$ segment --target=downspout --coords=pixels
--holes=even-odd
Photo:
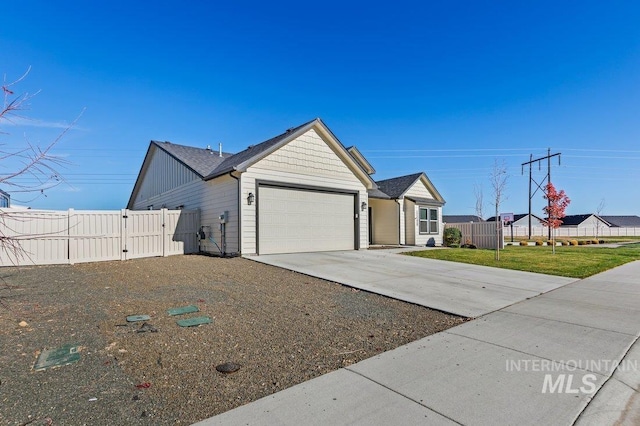
[[[237,181],[238,206],[237,210],[238,212],[238,234],[237,238],[238,244],[238,253],[240,256],[242,251],[241,248],[241,220],[242,214],[241,207],[242,209],[241,199],[242,201],[241,194],[240,182],[239,178],[233,175],[233,171],[229,172],[229,176],[233,178]]]

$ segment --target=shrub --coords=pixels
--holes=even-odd
[[[462,235],[460,230],[456,228],[446,228],[443,233],[444,245],[450,247],[459,245],[461,241]]]
[[[594,240],[591,240],[591,244],[597,244],[600,242],[596,239],[592,239]]]
[[[566,240],[562,240],[561,243],[563,246],[567,246],[570,245],[570,242]]]
[[[587,242],[583,240],[579,240],[578,243],[578,245],[586,245],[587,243]]]
[[[586,239],[585,244],[590,245],[592,242],[592,240],[587,240]]]
[[[477,246],[474,244],[470,243],[466,243],[466,244],[461,245],[461,248],[476,249],[477,249]]]
[[[528,246],[528,241],[524,240],[521,240],[519,244],[521,246]]]
[[[536,246],[542,246],[544,245],[544,241],[540,240],[536,240],[535,243]]]
[[[601,244],[605,244],[606,243],[605,240],[600,239],[599,242]]]
[[[578,241],[576,240],[570,240],[569,243],[571,246],[576,246],[578,245]]]

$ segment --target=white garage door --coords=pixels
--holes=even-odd
[[[261,186],[259,190],[258,211],[258,254],[345,250],[354,250],[354,195]]]

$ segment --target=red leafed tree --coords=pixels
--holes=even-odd
[[[566,195],[564,190],[557,191],[554,185],[550,182],[545,186],[546,192],[544,199],[548,200],[548,205],[543,208],[547,218],[546,226],[550,227],[554,230],[552,233],[552,241],[553,251],[555,254],[555,230],[563,223],[562,219],[566,216],[565,211],[571,201],[567,195]]]

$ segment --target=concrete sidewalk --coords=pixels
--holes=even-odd
[[[514,305],[483,317],[296,386],[204,421],[198,425],[279,424],[453,424],[476,425],[516,424],[536,425],[607,424],[637,424],[640,382],[640,346],[635,344],[640,332],[640,261],[636,261]],[[616,363],[624,359],[621,368],[615,369]]]
[[[551,290],[575,281],[575,279],[502,269],[401,255],[396,253],[407,249],[375,250],[285,254],[246,257],[252,260],[280,267],[397,299],[466,317],[477,317]]]

